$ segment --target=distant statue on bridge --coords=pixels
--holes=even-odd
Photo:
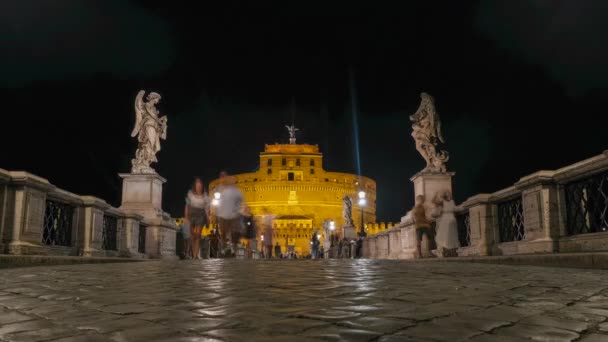
[[[143,100],[145,90],[140,90],[135,99],[135,115],[136,119],[135,126],[131,134],[132,137],[137,136],[138,142],[138,147],[136,151],[135,157],[132,161],[132,173],[139,174],[155,173],[154,169],[150,167],[150,163],[157,162],[156,154],[160,149],[160,139],[166,139],[167,127],[167,116],[159,117],[159,112],[155,107],[161,99],[160,93],[152,92],[147,95],[147,102]]]
[[[354,222],[352,216],[352,202],[351,198],[347,195],[346,194],[343,198],[343,210],[342,214],[344,222],[344,225],[350,227],[354,227]]]
[[[421,102],[415,114],[410,116],[413,131],[411,135],[414,139],[416,143],[416,148],[426,162],[426,167],[421,171],[426,172],[446,172],[446,168],[445,164],[449,158],[449,154],[443,150],[437,153],[436,146],[438,142],[445,143],[444,139],[441,132],[441,122],[435,108],[433,97],[423,92],[421,95]]]

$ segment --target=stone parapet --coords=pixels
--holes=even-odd
[[[8,171],[0,169],[0,253],[7,253],[17,255],[48,255],[52,256],[73,255],[92,257],[110,257],[117,256],[140,257],[144,255],[137,252],[138,246],[139,225],[144,217],[133,212],[127,212],[113,207],[103,200],[92,196],[81,196],[56,187],[44,178],[22,171]],[[169,222],[157,226],[173,232],[173,243],[169,237],[161,239],[164,243],[155,254],[168,255],[172,249],[175,254],[175,226]],[[104,250],[104,238],[117,240],[113,242],[108,240],[105,245],[115,247],[116,250]],[[108,231],[104,236],[104,223],[106,219],[114,224],[108,224]],[[170,221],[161,215],[160,221]]]

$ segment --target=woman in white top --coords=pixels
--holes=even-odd
[[[200,259],[200,252],[199,248],[200,244],[201,232],[202,227],[208,223],[209,211],[209,199],[203,188],[203,183],[200,178],[196,178],[193,184],[192,189],[188,191],[186,198],[185,214],[184,216],[190,225],[191,233],[191,251],[193,259]]]
[[[458,235],[457,224],[456,218],[454,213],[456,208],[456,206],[452,198],[452,195],[450,191],[445,191],[436,198],[435,203],[441,210],[440,215],[436,222],[436,236],[435,238],[437,246],[437,250],[440,252],[442,256],[447,256],[447,253],[460,247]]]

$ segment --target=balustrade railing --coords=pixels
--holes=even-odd
[[[147,227],[142,224],[139,225],[138,245],[138,252],[141,253],[145,253],[146,249],[146,231]]]
[[[471,239],[470,218],[469,211],[467,210],[463,212],[456,215],[457,221],[458,235],[461,248],[462,247],[467,247],[471,245]]]
[[[42,242],[44,245],[55,246],[72,246],[72,228],[74,211],[74,207],[71,205],[52,200],[46,200],[42,237]]]
[[[608,230],[608,170],[567,184],[564,187],[566,202],[566,208],[567,234],[571,235],[603,232]]]
[[[102,249],[106,250],[115,251],[117,250],[117,239],[118,221],[116,217],[108,215],[104,215],[103,219],[102,238]]]
[[[525,235],[522,200],[520,196],[510,200],[499,202],[497,205],[498,223],[500,242],[505,242],[520,241],[525,239]]]

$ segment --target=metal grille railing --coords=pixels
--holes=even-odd
[[[608,171],[591,176],[565,185],[567,231],[568,235],[584,234],[588,233],[603,232],[608,230]]]
[[[459,241],[461,247],[467,247],[471,245],[471,240],[470,217],[469,212],[467,209],[465,212],[461,213],[456,216],[457,220],[457,225]]]
[[[74,207],[70,205],[52,200],[47,200],[44,217],[42,240],[42,244],[53,246],[71,246],[72,242],[72,226]]]
[[[139,227],[138,240],[138,252],[141,253],[145,253],[146,249],[146,226],[145,226],[140,223]]]
[[[523,215],[523,209],[521,196],[517,198],[499,203],[497,204],[498,214],[498,219],[500,242],[520,241],[525,239],[525,233]]]
[[[117,251],[117,229],[118,221],[116,217],[107,215],[104,215],[103,219],[102,240],[102,249],[106,250]]]

